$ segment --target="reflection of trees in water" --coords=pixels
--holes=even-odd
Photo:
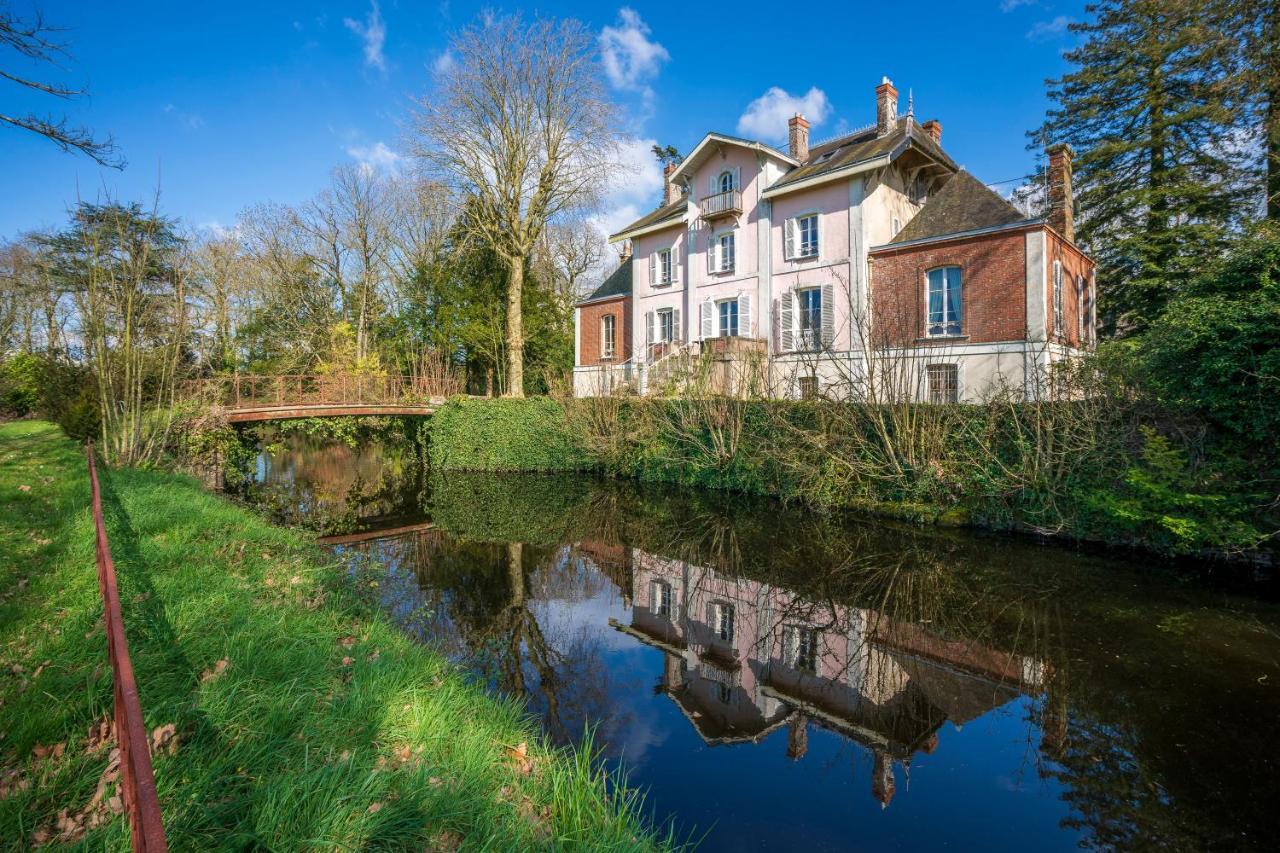
[[[913,639],[917,630],[940,642],[964,643],[1044,662],[1042,686],[1030,707],[1026,764],[1065,787],[1063,797],[1073,810],[1068,826],[1082,829],[1094,846],[1199,848],[1215,844],[1245,846],[1280,830],[1280,812],[1264,805],[1276,772],[1271,744],[1280,714],[1260,675],[1277,682],[1275,636],[1252,640],[1252,620],[1275,624],[1275,608],[1224,599],[1160,577],[1147,578],[1124,566],[1021,543],[790,511],[773,504],[575,478],[568,481],[545,478],[463,478],[431,494],[433,518],[464,537],[418,536],[420,553],[405,558],[421,576],[436,638],[447,637],[496,688],[526,695],[557,738],[575,739],[583,722],[606,718],[610,689],[592,628],[558,616],[554,603],[607,595],[606,576],[631,594],[628,561],[585,556],[578,544],[591,539],[623,554],[635,549],[702,569],[692,579],[695,590],[727,579],[745,589],[749,583],[788,591],[768,622],[772,630],[790,621],[812,623],[820,630],[844,634],[853,611],[871,614],[870,635]],[[1216,613],[1213,623],[1184,635],[1165,628],[1171,614]],[[806,727],[787,724],[793,752],[806,751]],[[891,784],[881,765],[878,785]]]
[[[278,523],[307,527],[325,534],[341,534],[355,531],[373,519],[417,515],[416,489],[422,478],[421,465],[406,442],[390,441],[363,444],[353,448],[339,442],[321,442],[299,435],[293,435],[265,456],[265,477],[247,487],[246,497]]]

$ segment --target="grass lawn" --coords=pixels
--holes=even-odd
[[[638,817],[635,800],[592,769],[584,754],[550,751],[517,704],[495,699],[454,671],[439,655],[412,642],[358,596],[336,563],[300,533],[273,527],[245,509],[204,491],[191,479],[155,471],[100,468],[108,533],[119,576],[126,628],[149,732],[159,730],[153,765],[171,849],[510,849],[536,847],[657,848]],[[0,843],[21,848],[42,840],[121,850],[129,847],[127,822],[113,810],[111,775],[101,787],[113,743],[100,744],[100,723],[111,707],[112,690],[94,561],[88,478],[82,449],[50,424],[26,421],[0,425]]]

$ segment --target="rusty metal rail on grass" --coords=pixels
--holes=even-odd
[[[92,440],[86,446],[92,498],[92,509],[96,533],[96,558],[100,588],[104,604],[104,616],[114,687],[114,726],[119,749],[123,783],[124,804],[130,825],[133,850],[157,853],[168,850],[162,822],[145,726],[132,664],[129,655],[122,616],[116,574],[106,534]]]

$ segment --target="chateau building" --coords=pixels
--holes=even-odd
[[[702,381],[704,390],[770,396],[977,401],[999,389],[1036,398],[1050,366],[1094,345],[1095,264],[1074,245],[1070,149],[1062,144],[1049,149],[1047,216],[1028,217],[956,164],[942,147],[942,124],[898,115],[898,92],[886,77],[876,89],[876,123],[810,148],[808,122],[798,114],[789,121],[789,150],[719,133],[708,133],[681,163],[666,168],[665,204],[609,237],[623,247],[621,266],[576,310],[575,394],[667,393]]]

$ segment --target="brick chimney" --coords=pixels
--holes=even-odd
[[[789,133],[789,152],[791,157],[802,163],[808,160],[809,154],[809,132],[810,124],[801,114],[797,113],[788,121]]]
[[[1046,150],[1049,158],[1048,175],[1048,210],[1047,217],[1049,226],[1070,242],[1074,242],[1074,221],[1072,175],[1073,150],[1067,143],[1058,143],[1051,146]]]
[[[876,88],[877,104],[877,136],[885,136],[894,130],[897,124],[898,104],[898,91],[886,75]]]
[[[935,143],[940,144],[942,132],[942,125],[936,120],[929,120],[923,123],[922,128]]]
[[[677,167],[676,163],[668,162],[664,169],[664,185],[665,189],[664,196],[664,204],[669,205],[679,200],[682,194],[679,185],[672,180],[672,175],[676,171]]]

